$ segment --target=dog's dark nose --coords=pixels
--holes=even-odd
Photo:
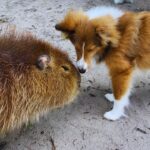
[[[56,31],[57,30],[59,30],[59,25],[57,23],[55,26]]]
[[[79,72],[83,74],[84,73],[86,72],[86,69],[81,68],[83,69],[78,68]]]

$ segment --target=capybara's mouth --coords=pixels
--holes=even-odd
[[[78,81],[78,87],[80,88],[81,79],[79,80]]]
[[[78,83],[78,87],[80,87],[81,80],[81,76],[78,70],[77,71]]]

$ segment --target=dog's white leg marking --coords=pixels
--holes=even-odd
[[[115,5],[116,4],[119,4],[124,2],[124,0],[114,0]]]
[[[126,116],[124,112],[124,109],[127,105],[128,107],[129,101],[129,97],[131,90],[132,89],[128,90],[124,96],[122,96],[122,98],[118,100],[115,100],[114,98],[114,103],[113,107],[111,111],[107,112],[104,114],[104,118],[109,119],[107,120],[112,120],[113,121],[118,119],[123,116]]]
[[[115,101],[115,99],[113,94],[108,93],[104,95],[106,96],[105,97],[108,101],[113,102]]]

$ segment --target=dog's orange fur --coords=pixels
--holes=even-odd
[[[66,16],[63,21],[56,25],[56,29],[66,33],[71,41],[74,45],[77,53],[77,60],[81,59],[83,41],[85,44],[85,48],[84,57],[85,61],[89,64],[94,56],[97,55],[101,56],[104,52],[107,46],[111,46],[109,50],[104,58],[104,60],[109,68],[110,74],[112,81],[113,90],[114,94],[116,100],[119,100],[128,90],[133,71],[136,66],[141,69],[146,69],[150,68],[150,12],[142,12],[138,13],[130,12],[125,12],[124,15],[119,18],[118,21],[113,19],[111,16],[106,16],[93,19],[88,19],[84,12],[80,12],[72,11],[74,12],[69,12]]]

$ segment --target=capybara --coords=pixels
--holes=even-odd
[[[54,47],[47,42],[39,39],[32,35],[28,33],[18,33],[14,30],[9,30],[9,27],[7,30],[2,32],[4,33],[0,35],[0,133],[2,135],[22,126],[24,124],[26,124],[30,121],[35,121],[39,119],[39,116],[41,116],[53,108],[59,107],[69,103],[74,100],[78,92],[80,81],[80,75],[66,53]]]

